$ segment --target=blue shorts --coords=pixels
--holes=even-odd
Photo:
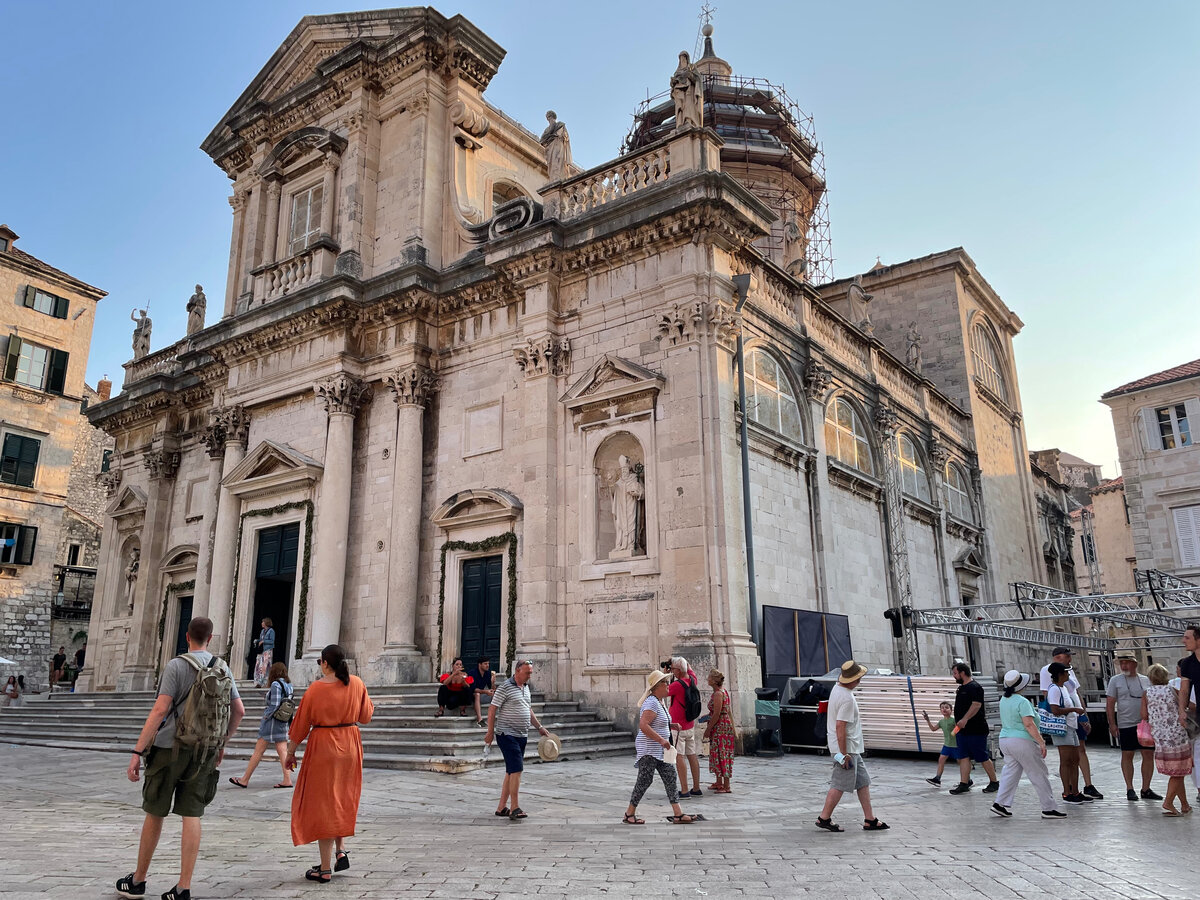
[[[522,772],[524,767],[523,761],[527,743],[527,737],[519,737],[499,733],[496,737],[496,742],[504,757],[506,773],[510,774]]]
[[[946,757],[951,760],[958,760],[960,757],[960,750],[956,747],[951,747],[943,745],[939,754]]]
[[[957,737],[959,759],[969,758],[977,762],[989,761],[992,757],[988,749],[988,735],[971,735],[960,733]]]

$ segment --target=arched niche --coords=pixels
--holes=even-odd
[[[647,556],[645,470],[645,453],[640,441],[628,431],[618,431],[606,437],[597,448],[593,461],[596,505],[594,510],[597,560],[617,560]]]

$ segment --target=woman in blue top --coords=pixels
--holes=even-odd
[[[623,821],[629,825],[645,825],[645,820],[636,816],[637,806],[652,782],[656,770],[663,782],[673,813],[669,820],[676,824],[689,824],[702,818],[684,814],[678,802],[678,784],[675,766],[663,760],[664,751],[672,746],[670,718],[664,702],[669,684],[669,675],[656,669],[647,678],[647,689],[639,702],[640,712],[635,742],[637,777]]]
[[[240,778],[230,777],[229,781],[239,787],[246,788],[252,774],[264,755],[269,744],[274,744],[283,772],[282,781],[273,786],[277,788],[289,788],[293,786],[290,772],[286,766],[289,720],[281,720],[274,716],[284,700],[293,698],[293,688],[288,677],[286,664],[280,662],[272,665],[269,672],[270,686],[255,748],[244,772]]]
[[[1011,669],[1004,677],[1004,694],[999,707],[1002,726],[999,737],[999,745],[1005,760],[1001,774],[997,799],[990,808],[992,812],[1001,817],[1012,817],[1011,807],[1022,772],[1028,777],[1038,794],[1043,818],[1058,819],[1067,817],[1058,808],[1049,782],[1048,770],[1045,762],[1046,746],[1037,726],[1036,713],[1031,702],[1020,693],[1030,684],[1030,675]]]
[[[266,686],[268,679],[268,674],[273,662],[273,649],[276,639],[272,618],[266,617],[261,620],[261,631],[256,643],[259,652],[256,661],[254,672],[254,682],[256,686],[261,687]]]

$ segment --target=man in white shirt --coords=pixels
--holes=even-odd
[[[1104,799],[1104,795],[1097,790],[1092,783],[1091,771],[1086,742],[1091,729],[1090,723],[1081,722],[1078,726],[1079,746],[1079,767],[1085,786],[1081,794],[1092,800]],[[1083,702],[1083,696],[1080,690],[1080,682],[1071,664],[1072,654],[1070,648],[1059,646],[1052,649],[1052,662],[1059,662],[1068,668],[1068,683]],[[1040,687],[1043,695],[1047,694],[1052,684],[1049,672],[1049,663],[1040,670]]]
[[[822,812],[816,822],[818,828],[835,832],[845,831],[842,827],[832,823],[831,814],[846,791],[856,791],[864,814],[863,830],[886,830],[889,826],[875,817],[871,806],[869,790],[870,778],[862,758],[864,748],[859,707],[853,693],[867,671],[866,667],[850,660],[842,665],[837,685],[832,689],[827,708],[827,737],[829,751],[833,758],[831,783]]]

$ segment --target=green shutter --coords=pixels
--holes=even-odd
[[[33,438],[11,435],[19,441],[19,451],[15,483],[20,486],[33,487],[40,447],[40,441]]]
[[[32,565],[38,531],[38,527],[28,526],[18,526],[15,553],[15,563],[19,565]]]
[[[65,381],[69,356],[67,352],[51,348],[46,386],[46,392],[60,395],[64,394]]]
[[[2,454],[0,458],[0,481],[11,484],[16,483],[17,473],[19,462],[21,445],[19,435],[7,434],[4,438]]]
[[[26,307],[31,308],[35,307],[37,289],[32,285],[27,285],[24,292],[23,305]]]
[[[21,352],[21,340],[15,335],[10,335],[8,339],[7,355],[4,372],[4,379],[8,381],[14,381],[18,365]]]
[[[68,315],[68,310],[69,304],[67,299],[62,297],[54,296],[53,310],[52,315],[57,318],[66,319]]]

